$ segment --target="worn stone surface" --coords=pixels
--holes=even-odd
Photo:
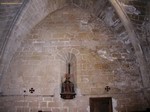
[[[10,62],[13,57],[14,54],[20,46],[21,45],[21,41],[30,30],[46,16],[50,13],[65,6],[66,5],[65,0],[51,0],[53,1],[46,0],[42,0],[38,1],[30,0],[27,2],[27,1],[29,0],[20,0],[19,3],[23,3],[21,5],[19,4],[15,4],[16,2],[18,3],[19,2],[14,0],[10,1],[2,1],[0,2],[5,3],[0,6],[0,24],[2,32],[4,33],[0,34],[0,43],[0,81],[3,73],[4,74],[6,72]],[[8,26],[4,26],[1,24],[8,24]],[[26,2],[28,3],[25,4],[23,5],[24,2]],[[18,9],[22,9],[23,7],[23,10],[22,11]],[[12,14],[16,14],[15,13],[17,12],[16,16]],[[2,30],[6,30],[6,32],[5,32]],[[0,90],[1,92],[1,88],[0,86]],[[1,80],[0,82],[1,84]]]
[[[74,6],[67,6],[62,9],[54,12],[55,13],[50,14],[32,29],[22,41],[20,46],[14,54],[8,69],[3,77],[2,88],[3,95],[9,95],[4,97],[0,97],[0,107],[3,112],[13,111],[14,112],[36,112],[39,110],[45,110],[55,112],[89,112],[89,97],[110,97],[114,98],[117,102],[116,111],[120,112],[136,110],[141,110],[147,107],[147,103],[141,91],[142,85],[139,68],[136,61],[135,56],[133,51],[128,52],[127,48],[131,45],[130,44],[126,44],[121,40],[114,35],[112,31],[102,21],[98,19],[88,23],[87,22],[91,17],[90,13],[79,8]],[[64,100],[60,98],[60,92],[61,82],[65,76],[66,70],[66,61],[71,58],[68,56],[72,56],[75,58],[73,62],[74,68],[72,76],[74,77],[74,81],[77,95],[75,99],[71,100]],[[111,88],[109,92],[105,91],[105,86],[109,86]],[[30,88],[34,88],[35,91],[32,95],[29,91]],[[23,95],[27,95],[24,98]],[[24,94],[24,89],[26,91]]]

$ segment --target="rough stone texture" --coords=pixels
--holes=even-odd
[[[137,25],[142,23],[144,21],[140,20],[137,20],[135,23],[137,24],[135,25],[130,22],[134,20],[131,19],[133,18],[129,18],[132,20],[130,21],[129,19],[125,13],[127,11],[123,11],[126,9],[121,7],[116,3],[121,4],[117,1],[119,0],[111,0],[112,4],[113,4],[117,11],[119,16],[122,21],[122,22],[124,25],[128,33],[130,38],[135,51],[136,57],[137,57],[137,61],[140,67],[141,76],[142,78],[143,88],[143,92],[145,95],[145,96],[149,103],[150,102],[149,91],[148,93],[150,85],[148,84],[150,84],[149,69],[148,63],[145,58],[146,58],[146,55],[144,53],[145,51],[143,49],[144,45],[143,47],[142,42],[141,40],[144,40],[142,36],[140,36],[140,32],[136,29],[138,29]],[[135,2],[135,6],[140,12],[140,14],[142,14],[143,17],[145,17],[145,8],[143,9],[144,6],[146,6],[146,3],[138,1],[133,1],[134,4]],[[138,16],[136,17],[140,17],[141,15],[137,14]],[[117,9],[121,9],[119,10],[117,10]],[[122,13],[121,11],[122,9]],[[135,14],[134,15],[135,17]],[[144,32],[143,33],[144,35]],[[149,104],[150,106],[150,103]]]
[[[7,43],[10,32],[10,31],[12,28],[17,19],[16,19],[19,15],[21,11],[25,5],[27,1],[27,0],[26,1],[22,0],[18,1],[19,2],[12,0],[11,3],[17,3],[13,5],[11,4],[7,4],[10,2],[6,0],[1,0],[0,3],[1,4],[0,7],[0,27],[1,25],[0,34],[0,57],[1,57],[4,51],[4,49]],[[22,4],[19,4],[20,3]]]
[[[134,51],[128,52],[127,48],[131,44],[126,44],[115,36],[113,33],[102,20],[95,19],[91,22],[86,22],[91,20],[92,16],[88,12],[74,6],[67,6],[60,10],[55,11],[54,13],[50,14],[32,29],[25,37],[21,42],[20,46],[14,54],[7,71],[6,72],[3,77],[2,84],[2,90],[3,94],[8,96],[0,97],[0,107],[3,112],[25,112],[37,112],[37,110],[50,110],[54,112],[89,112],[89,97],[112,97],[117,102],[117,106],[113,109],[119,112],[129,111],[136,110],[142,110],[147,107],[147,103],[142,92],[141,93],[142,86],[139,68],[137,65],[134,53]],[[60,98],[60,87],[61,81],[64,76],[66,72],[64,69],[66,66],[66,62],[68,54],[73,54],[76,58],[76,64],[75,71],[73,75],[76,86],[76,91],[77,95],[75,99],[71,100],[64,100]],[[110,86],[111,90],[108,92],[104,91],[106,86]],[[30,88],[34,88],[35,91],[32,95],[29,91]],[[27,95],[24,98],[23,95]],[[26,93],[23,91],[26,90]]]
[[[112,0],[104,0],[106,1],[100,0],[91,0],[84,2],[81,0],[73,0],[72,3],[74,3],[83,8],[94,14],[94,16],[90,21],[95,19],[95,16],[103,20],[117,36],[116,37],[124,43],[129,45],[125,48],[129,51],[127,52],[133,52],[134,49],[137,59],[137,63],[139,64],[143,85],[147,88],[146,92],[149,89],[150,85],[149,86],[150,73],[148,68],[149,68],[149,43],[149,29],[148,25],[149,25],[148,17],[149,13],[148,6],[148,1],[134,0],[114,0],[116,1],[120,1],[120,3],[119,3],[122,9],[126,9],[125,10],[124,14],[129,17],[126,21],[126,23],[122,21],[126,20],[124,16],[121,21],[121,14],[118,14],[117,11],[121,11],[121,9],[116,8],[116,11],[112,5],[110,5],[109,1],[111,2]],[[128,33],[135,32],[135,35],[138,35],[133,39],[135,40],[132,39],[134,36]],[[132,27],[131,29],[127,28],[130,25],[127,25],[127,21],[129,21]],[[137,39],[136,40],[140,42],[133,42]],[[138,44],[135,48],[135,44],[136,44],[138,43]],[[117,16],[119,15],[120,17]]]
[[[21,43],[20,43],[21,41],[30,30],[46,16],[50,13],[51,13],[56,10],[61,8],[66,5],[65,0],[39,0],[41,1],[30,0],[26,5],[26,6],[22,12],[21,13],[15,25],[13,28],[9,37],[7,37],[7,43],[4,47],[4,44],[3,47],[4,51],[2,55],[1,53],[0,62],[0,84],[1,82],[1,77],[4,77],[1,75],[6,73],[4,72],[6,72],[10,62],[14,54],[19,47],[20,47]],[[0,35],[1,37],[5,39],[6,37]],[[1,88],[0,86],[0,90],[1,92]]]

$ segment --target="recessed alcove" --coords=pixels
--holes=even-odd
[[[95,98],[90,98],[90,112],[113,112],[112,107],[112,98],[110,97],[93,97]]]
[[[60,94],[61,98],[66,99],[71,99],[75,98],[76,92],[75,94],[76,86],[76,57],[73,53],[66,51],[62,51],[64,50],[60,51],[58,54],[58,58],[60,59],[61,67],[60,65],[61,69],[60,67],[61,80],[60,89]]]

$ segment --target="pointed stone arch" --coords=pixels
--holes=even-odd
[[[65,79],[65,74],[68,73],[68,65],[70,62],[70,67],[71,65],[70,70],[70,74],[71,76],[70,81],[72,81],[75,85],[76,88],[77,86],[77,55],[81,53],[76,49],[72,48],[73,49],[65,50],[67,49],[63,50],[60,50],[57,54],[57,56],[60,61],[60,68],[61,66],[60,71],[61,77],[60,75],[61,79],[61,81],[62,83]]]

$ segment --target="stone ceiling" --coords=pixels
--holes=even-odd
[[[93,21],[96,19],[98,19],[104,22],[109,28],[109,29],[113,31],[116,36],[116,37],[129,46],[128,48],[129,52],[135,50],[135,52],[138,58],[138,62],[142,65],[141,69],[143,72],[143,74],[147,74],[147,72],[145,72],[145,66],[150,65],[149,61],[150,53],[150,48],[149,27],[148,0],[0,0],[0,58],[1,60],[3,56],[4,63],[0,65],[1,67],[1,71],[0,77],[5,71],[5,69],[8,65],[14,52],[19,48],[20,44],[18,40],[21,40],[24,36],[26,34],[38,23],[49,14],[55,11],[56,10],[58,10],[67,5],[75,5],[78,7],[88,11],[91,13],[91,18],[88,18],[88,20],[83,22],[87,23]],[[143,67],[145,63],[145,58],[148,63]],[[116,7],[113,3],[117,3]],[[134,39],[139,41],[133,41]],[[10,46],[14,46],[13,48]],[[118,11],[123,10],[120,12]]]
[[[27,2],[26,0],[23,1],[23,0],[18,1],[14,0],[13,1],[7,0],[0,0],[0,54],[1,54],[4,48],[5,44],[6,44],[8,39],[11,32],[11,28],[12,29],[14,25],[17,20],[17,19],[21,12]]]
[[[123,36],[123,38],[122,38],[125,43],[129,43],[128,36],[127,32],[126,32],[123,24],[122,23],[115,10],[112,6],[108,0],[53,0],[55,1],[42,0],[37,2],[32,0],[0,0],[0,28],[1,26],[0,33],[0,56],[2,56],[4,50],[8,40],[11,34],[11,32],[14,27],[15,26],[18,19],[19,18],[21,18],[21,12],[23,12],[23,9],[27,9],[24,7],[29,4],[34,8],[30,9],[39,12],[39,16],[40,15],[40,11],[39,9],[42,9],[45,14],[46,15],[51,12],[62,7],[68,3],[70,4],[74,4],[86,10],[89,10],[93,15],[89,21],[91,21],[97,17],[102,20],[113,30],[119,35],[117,36]],[[143,25],[146,19],[148,19],[147,8],[147,0],[119,0],[121,3],[122,7],[123,7],[130,18],[134,27],[135,27],[138,33],[142,35],[143,31],[142,23]],[[31,22],[31,20],[35,14],[28,16]],[[140,38],[140,40],[144,41],[145,42],[146,41]],[[42,18],[42,16],[37,17],[40,18]],[[27,26],[26,24],[24,27]],[[44,6],[45,8],[45,9],[43,8]],[[33,22],[31,23],[30,21],[31,25]]]

